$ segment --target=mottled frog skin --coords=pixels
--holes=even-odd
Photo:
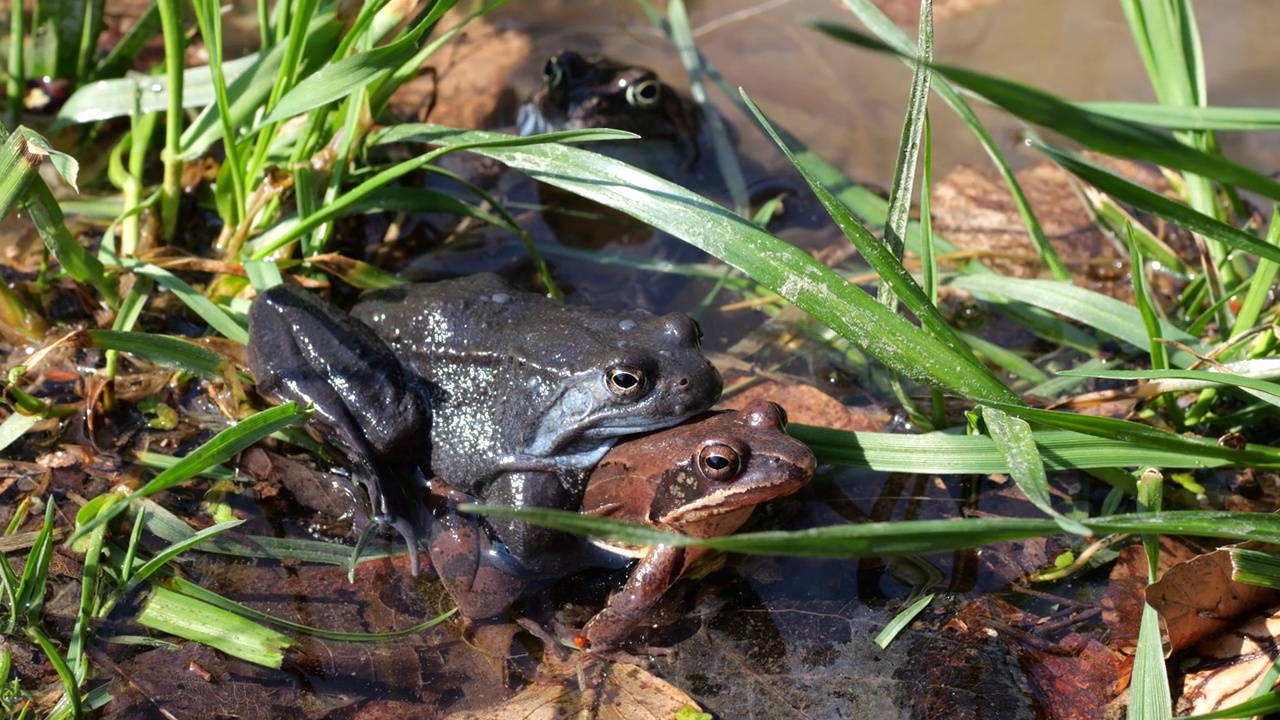
[[[494,275],[484,274],[446,281],[387,289],[365,295],[351,313],[377,332],[409,370],[431,390],[431,470],[452,487],[477,496],[502,473],[592,468],[619,437],[667,427],[707,409],[719,396],[722,386],[719,374],[699,350],[700,329],[688,316],[677,313],[657,317],[641,312],[607,312],[566,305],[532,293],[516,290]]]

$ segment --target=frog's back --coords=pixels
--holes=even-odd
[[[699,332],[691,320],[679,313],[658,318],[644,311],[613,312],[562,303],[537,294],[515,289],[495,274],[486,273],[442,281],[383,289],[365,294],[351,313],[377,331],[409,365],[429,379],[441,363],[479,365],[519,362],[525,373],[564,376],[609,364],[624,346],[681,348],[697,354]]]
[[[718,398],[722,385],[717,370],[700,352],[698,326],[685,314],[656,317],[644,312],[610,312],[559,303],[543,296],[514,289],[496,276],[488,274],[370,292],[353,310],[353,315],[373,328],[429,390],[432,409],[432,470],[458,488],[472,493],[502,471],[551,471],[592,467],[618,437],[667,427],[708,408]]]

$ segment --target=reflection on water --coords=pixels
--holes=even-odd
[[[857,180],[886,186],[891,177],[911,74],[900,61],[840,44],[806,27],[814,19],[857,25],[853,16],[833,0],[796,0],[751,3],[760,13],[745,12],[742,0],[696,0],[687,4],[699,49],[733,86],[744,87],[768,114]],[[937,59],[1033,84],[1070,99],[1150,101],[1154,98],[1119,5],[1112,0],[1005,1],[936,26],[935,54]],[[677,86],[684,75],[674,50],[635,6],[613,0],[546,0],[509,4],[498,15],[534,34],[534,57],[542,57],[562,47],[602,52],[618,59],[647,65]],[[1207,69],[1210,101],[1218,105],[1280,106],[1280,84],[1270,82],[1279,52],[1266,42],[1254,42],[1257,18],[1270,16],[1274,6],[1266,0],[1243,0],[1239,2],[1197,5]],[[965,128],[942,105],[934,105],[934,159],[940,175],[958,162],[983,162],[983,153]],[[1280,134],[1275,133],[1225,134],[1222,140],[1228,154],[1266,172],[1280,166]],[[978,110],[991,132],[1012,155],[1020,125],[1000,113]],[[743,133],[744,150],[750,157],[777,159],[757,133]],[[539,63],[531,63],[524,76],[512,78],[524,95],[535,81]],[[742,116],[729,115],[740,128],[751,125]]]

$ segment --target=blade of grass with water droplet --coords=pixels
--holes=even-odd
[[[984,300],[998,305],[1007,300],[1013,300],[1049,310],[1101,331],[1144,350],[1148,348],[1148,337],[1139,310],[1133,306],[1087,289],[1050,280],[1046,280],[974,275],[953,278],[951,285],[973,293]],[[1162,336],[1197,350],[1206,350],[1200,340],[1167,321],[1160,322]],[[1171,354],[1174,364],[1188,366],[1196,362],[1197,358],[1183,351],[1176,351]]]
[[[947,328],[943,340],[935,337],[894,314],[805,253],[720,206],[684,188],[616,160],[580,148],[542,144],[508,148],[497,145],[471,146],[472,151],[501,161],[539,180],[609,206],[680,238],[727,262],[814,316],[905,377],[936,384],[958,394],[973,397],[1016,397],[982,365]],[[491,133],[427,126],[429,141],[453,147],[502,136]],[[937,315],[920,291],[913,281],[896,289],[901,297],[913,297],[910,309],[920,308],[919,316]],[[884,255],[883,246],[860,226],[856,226]],[[843,216],[856,225],[846,209]],[[899,265],[897,273],[908,278]],[[945,320],[931,320],[945,327]]]

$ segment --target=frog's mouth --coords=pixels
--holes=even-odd
[[[624,437],[652,432],[674,426],[701,412],[700,408],[693,408],[685,415],[665,415],[658,419],[642,422],[640,418],[628,417],[622,414],[601,413],[589,423],[570,426],[564,423],[562,418],[544,417],[539,435],[548,441],[531,444],[528,448],[531,454],[541,457],[555,457],[565,465],[584,468],[594,466],[618,440]]]

